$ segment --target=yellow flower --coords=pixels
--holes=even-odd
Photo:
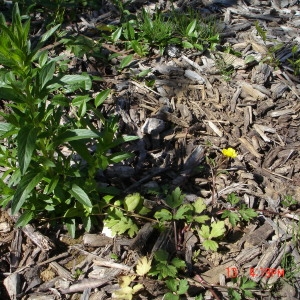
[[[231,158],[236,158],[237,156],[237,152],[232,148],[226,148],[228,149],[224,149],[221,151],[224,156]]]

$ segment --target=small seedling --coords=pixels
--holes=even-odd
[[[139,291],[145,287],[143,285],[138,283],[138,284],[131,285],[134,280],[136,277],[137,276],[132,276],[126,275],[128,276],[120,276],[119,279],[119,283],[120,289],[117,290],[112,293],[112,298],[115,299],[130,300],[132,299],[134,294],[135,294]]]
[[[219,238],[223,236],[226,230],[224,221],[218,221],[213,223],[212,222],[211,227],[210,227],[206,225],[202,225],[200,229],[196,227],[199,236],[203,238],[204,240],[202,244],[205,249],[208,250],[217,251],[218,247],[218,243],[212,239],[217,238]]]
[[[284,198],[282,202],[281,202],[284,207],[288,208],[294,205],[297,205],[298,203],[298,201],[297,200],[293,198],[294,197],[290,195],[286,195],[285,197],[284,195]]]
[[[166,280],[166,284],[169,289],[172,293],[170,293],[170,292],[164,295],[164,299],[169,300],[179,300],[181,295],[184,295],[187,291],[189,287],[188,282],[186,279],[182,279],[180,280],[172,278],[173,279],[170,279]]]
[[[176,257],[170,260],[169,258],[169,254],[164,250],[158,250],[154,255],[154,261],[151,269],[148,274],[151,276],[157,276],[158,280],[169,278],[176,278],[177,274],[179,270],[186,267],[186,265],[184,261]]]
[[[236,300],[240,300],[248,298],[254,299],[254,295],[253,295],[251,290],[255,288],[257,284],[253,281],[248,279],[248,278],[243,276],[243,277],[231,279],[236,285],[237,283],[239,287],[238,289],[230,288],[229,287],[228,294],[230,297],[230,299]]]
[[[149,211],[143,204],[144,198],[138,193],[127,195],[123,201],[115,200],[113,204],[110,203],[113,198],[111,197],[107,197],[105,198],[107,205],[106,213],[106,217],[104,221],[105,226],[111,229],[113,234],[123,234],[126,232],[132,238],[138,231],[138,227],[134,221],[133,216],[146,215]]]
[[[294,75],[296,75],[296,76],[300,74],[300,48],[296,45],[295,44],[292,48],[292,56],[294,56],[290,59],[288,59],[289,62],[292,66],[294,70]]]
[[[257,212],[253,209],[248,207],[244,204],[240,203],[240,199],[233,193],[227,195],[226,201],[230,203],[232,207],[232,209],[227,209],[223,211],[222,217],[223,219],[228,217],[230,222],[232,226],[236,226],[238,222],[242,221],[242,220],[247,222],[254,218],[258,215]]]
[[[267,50],[267,53],[265,57],[262,61],[262,62],[266,62],[269,63],[274,66],[277,67],[280,65],[280,61],[276,58],[276,52],[282,48],[283,46],[283,44],[282,43],[278,43],[278,41],[274,40],[271,41],[274,43],[274,46],[269,47],[267,46],[267,42],[271,40],[267,38],[267,31],[263,30],[264,29],[260,26],[258,21],[255,22],[255,27],[258,34],[262,39]]]

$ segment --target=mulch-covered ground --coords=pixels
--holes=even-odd
[[[190,288],[185,298],[192,299],[201,293],[208,299],[229,299],[228,288],[233,285],[232,277],[243,275],[260,284],[253,291],[256,299],[300,299],[299,217],[300,201],[300,79],[289,62],[293,45],[300,45],[300,8],[296,1],[254,1],[231,3],[225,1],[178,1],[173,3],[178,9],[193,8],[205,15],[215,15],[219,21],[223,45],[241,53],[241,58],[219,51],[199,53],[170,46],[163,56],[155,51],[143,58],[136,56],[129,67],[120,72],[111,64],[104,65],[91,57],[80,59],[72,57],[72,72],[86,71],[104,78],[99,89],[112,88],[111,96],[104,102],[103,111],[117,113],[120,118],[120,133],[140,136],[139,140],[124,145],[124,149],[135,154],[134,159],[109,167],[101,179],[106,185],[120,188],[126,194],[138,192],[144,196],[148,206],[155,210],[162,202],[162,192],[165,187],[172,190],[179,186],[190,203],[200,197],[204,199],[212,218],[218,219],[221,211],[230,207],[225,197],[234,192],[247,207],[254,208],[259,215],[250,222],[241,222],[236,227],[226,224],[228,230],[220,243],[218,252],[205,251],[200,240],[191,232],[186,232],[180,245],[175,243],[174,228],[162,233],[153,228],[151,222],[139,220],[140,232],[132,239],[125,236],[111,238],[100,232],[80,234],[76,240],[69,238],[66,229],[41,226],[37,222],[22,229],[15,229],[13,220],[6,211],[0,211],[0,270],[1,282],[0,299],[111,299],[113,291],[119,288],[118,275],[130,273],[140,256],[153,254],[155,250],[163,248],[185,260],[189,267],[180,277],[189,279]],[[89,32],[87,24],[99,17],[104,24],[118,20],[117,11],[112,4],[105,3],[103,9],[78,16],[78,27],[82,34]],[[163,282],[149,277],[135,279],[145,286],[134,297],[138,299],[162,299],[167,290]],[[256,20],[267,32],[268,44],[284,43],[284,47],[273,54],[280,62],[280,68],[276,68],[270,61],[262,62],[269,50],[255,28]],[[120,53],[119,61],[129,53],[116,45],[106,44],[105,51]],[[229,147],[235,149],[239,155],[234,159],[223,159],[221,150]],[[163,1],[142,4],[153,10],[156,4],[166,11],[171,3]],[[133,76],[146,69],[152,70],[143,81]],[[284,257],[290,257],[292,268],[281,264]],[[141,0],[131,5],[131,12],[141,8]],[[256,59],[254,63],[245,59],[251,55]],[[54,45],[52,51],[64,51]],[[155,82],[150,88],[144,82]],[[113,252],[119,260],[110,259]],[[293,198],[293,203],[281,204]],[[286,269],[284,278],[281,269]]]

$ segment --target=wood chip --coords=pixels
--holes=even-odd
[[[262,155],[258,153],[252,145],[252,144],[249,143],[245,137],[241,137],[240,139],[239,137],[239,140],[244,147],[253,155],[258,158],[261,158],[262,156]]]

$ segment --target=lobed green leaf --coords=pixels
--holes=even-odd
[[[218,221],[211,224],[211,231],[209,237],[209,239],[216,238],[221,236],[225,233],[226,229],[225,230],[225,225],[224,221]]]

